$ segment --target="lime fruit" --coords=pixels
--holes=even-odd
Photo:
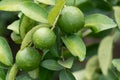
[[[32,37],[34,45],[38,48],[41,49],[47,49],[53,46],[54,45],[56,40],[56,36],[54,32],[48,28],[46,27],[42,27],[40,28],[34,32],[33,37]]]
[[[22,50],[18,51],[18,52],[16,56],[16,63],[18,67],[19,68],[23,70],[28,71],[35,69],[39,66],[40,62],[41,56],[38,51],[34,48],[31,47],[27,47]]]
[[[84,16],[82,12],[79,8],[71,6],[68,6],[64,8],[63,9],[60,16],[58,20],[58,24],[61,30],[66,33],[74,33],[80,30],[84,25],[85,21]]]

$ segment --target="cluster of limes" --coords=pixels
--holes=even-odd
[[[16,56],[16,62],[19,68],[23,70],[28,70],[26,71],[32,70],[38,67],[40,62],[41,57],[39,52],[34,48],[30,47],[26,47],[28,48],[24,48],[24,49],[19,51]],[[32,35],[33,42],[36,47],[36,48],[41,49],[48,49],[54,45],[56,41],[56,36],[54,32],[50,29],[46,27],[42,27],[40,28],[34,32],[33,37]]]
[[[76,7],[70,6],[66,6],[68,7],[64,7],[58,20],[58,23],[57,23],[61,30],[63,32],[67,34],[71,34],[76,32],[80,30],[84,25],[84,16],[80,9]],[[40,58],[41,58],[40,54],[37,49],[30,47],[26,47],[28,48],[24,48],[24,49],[19,51],[16,56],[16,63],[20,69],[25,70],[32,70],[38,67],[40,62]],[[32,37],[33,42],[36,48],[39,49],[48,49],[54,45],[56,41],[56,36],[54,32],[54,31],[47,27],[43,27],[45,26],[42,27],[35,31]]]

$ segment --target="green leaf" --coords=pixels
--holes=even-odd
[[[14,32],[12,32],[11,35],[11,39],[17,44],[21,44],[22,40],[20,35],[19,35]]]
[[[37,24],[36,23],[34,20],[32,20],[26,16],[24,15],[23,14],[20,20],[20,24],[19,29],[21,38],[23,39],[28,31]]]
[[[39,71],[40,69],[39,74],[39,76],[40,80],[53,80],[54,71],[49,70],[44,68],[40,66]]]
[[[0,68],[0,80],[5,80],[6,74],[5,76],[5,71],[4,70]]]
[[[103,11],[111,11],[112,10],[112,6],[109,2],[112,0],[106,0],[108,1],[102,0],[89,0],[95,3],[93,4],[97,6],[96,7],[102,10]]]
[[[99,67],[98,57],[96,55],[92,57],[88,60],[88,61],[86,65],[85,72],[85,76],[88,80],[92,80],[96,71]]]
[[[13,60],[12,53],[8,43],[5,38],[1,37],[0,38],[0,62],[8,66],[12,66]]]
[[[84,4],[89,0],[67,0],[66,5],[69,6],[77,6],[77,7],[82,4]]]
[[[16,77],[16,80],[34,80],[30,78],[29,75],[24,73],[25,74],[20,75]]]
[[[59,60],[58,63],[62,66],[66,68],[71,68],[73,64],[74,60],[73,56],[72,58],[70,58],[65,61]]]
[[[35,31],[41,27],[49,27],[49,25],[45,24],[42,24],[38,25],[31,29],[25,36],[23,40],[21,45],[21,49],[23,49],[29,45],[32,41],[32,36]]]
[[[54,7],[50,12],[48,16],[48,21],[53,27],[54,28],[60,14],[60,13],[66,2],[66,0],[62,0],[58,1]]]
[[[112,36],[108,36],[106,37],[101,41],[98,51],[98,58],[100,66],[101,69],[103,74],[106,75],[108,74],[108,71],[110,67],[112,60],[112,55],[113,41],[113,37]]]
[[[31,78],[36,79],[38,78],[39,74],[39,68],[36,69],[32,71],[29,71],[28,73]]]
[[[23,15],[23,13],[21,12],[18,13],[18,18],[21,18]]]
[[[76,80],[86,80],[85,77],[85,70],[81,70],[73,72],[74,77],[75,75]]]
[[[113,67],[117,67],[116,68],[120,73],[120,59],[113,59],[112,64],[115,66]]]
[[[62,37],[62,39],[65,45],[71,53],[72,55],[78,57],[80,61],[83,61],[85,59],[86,53],[86,48],[84,43],[80,37],[76,35],[69,35],[71,36],[66,36]]]
[[[109,71],[108,75],[101,75],[99,78],[99,80],[119,80],[119,73],[115,70],[117,69],[111,68]]]
[[[4,64],[0,62],[0,68],[3,69],[8,69],[9,67]]]
[[[40,3],[46,4],[49,5],[55,5],[55,0],[35,0],[38,1]]]
[[[114,79],[109,78],[111,77],[102,76],[101,76],[99,80],[116,80]]]
[[[112,31],[112,29],[107,29],[109,30],[105,30],[98,33],[92,33],[89,35],[90,37],[99,38],[103,38],[110,34]]]
[[[59,79],[62,80],[76,80],[73,74],[69,71],[64,70],[60,72]]]
[[[41,66],[47,69],[57,71],[63,69],[63,67],[57,63],[57,61],[50,59],[46,60],[41,63]]]
[[[17,34],[19,34],[19,20],[17,20],[12,23],[13,24],[8,25],[7,29],[11,30]]]
[[[76,6],[78,6],[78,8],[79,8],[84,12],[82,13],[89,15],[87,14],[95,13],[95,10],[96,12],[94,5],[92,4],[94,3],[87,0],[77,0],[76,3],[77,1]]]
[[[94,14],[87,16],[85,19],[85,27],[87,28],[91,28],[95,33],[99,33],[98,32],[112,28],[115,28],[117,26],[114,22],[113,20],[106,16],[101,14]]]
[[[57,47],[57,45],[55,45],[51,47],[44,57],[46,59],[50,59],[53,58],[51,59],[59,58],[59,53]]]
[[[17,72],[18,72],[18,69],[16,64],[14,64],[10,70],[8,72],[6,78],[6,80],[15,80]]]
[[[112,9],[114,9],[114,13],[115,19],[118,25],[118,26],[120,30],[120,7],[118,6],[116,6]]]
[[[46,23],[48,22],[47,19],[48,14],[46,10],[35,3],[31,2],[24,2],[24,3],[20,5],[20,10],[28,17],[34,20],[39,22]]]
[[[0,1],[0,10],[7,11],[20,11],[20,8],[19,7],[21,3],[26,0],[13,0],[12,1],[10,0],[4,0]],[[27,0],[26,1],[30,1],[32,0]]]
[[[117,28],[116,28],[113,36],[114,38],[114,42],[117,42],[119,40],[120,36],[120,30]]]
[[[67,6],[74,6],[75,5],[77,0],[67,0],[66,3]]]

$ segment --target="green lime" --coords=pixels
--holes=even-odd
[[[61,13],[61,15],[58,20],[58,24],[60,28],[63,32],[70,33],[74,33],[78,31],[82,28],[83,28],[85,21],[84,16],[82,12],[79,8],[71,6],[68,6],[64,8],[63,9]]]
[[[54,32],[48,28],[46,27],[42,27],[40,28],[34,32],[33,37],[32,37],[34,45],[38,48],[41,49],[47,49],[53,46],[54,45],[56,40],[56,36]]]
[[[18,51],[17,55],[16,56],[16,63],[18,67],[19,68],[23,70],[28,71],[35,69],[39,66],[41,57],[38,51],[34,48],[30,47],[27,47],[22,50]]]

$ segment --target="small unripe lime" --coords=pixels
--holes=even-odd
[[[26,70],[24,71],[29,71],[35,69],[39,66],[41,57],[39,53],[36,49],[31,47],[26,47],[28,48],[24,48],[23,50],[18,51],[17,55],[16,56],[16,63],[19,69]]]
[[[38,48],[41,49],[47,49],[53,46],[54,45],[56,40],[56,36],[54,32],[48,28],[46,27],[42,27],[40,28],[34,32],[33,37],[32,37],[34,45]]]
[[[63,9],[60,16],[58,20],[58,24],[60,28],[63,32],[70,33],[74,33],[78,31],[82,28],[83,28],[85,21],[84,16],[82,12],[79,8],[71,6],[68,6],[64,8]]]

